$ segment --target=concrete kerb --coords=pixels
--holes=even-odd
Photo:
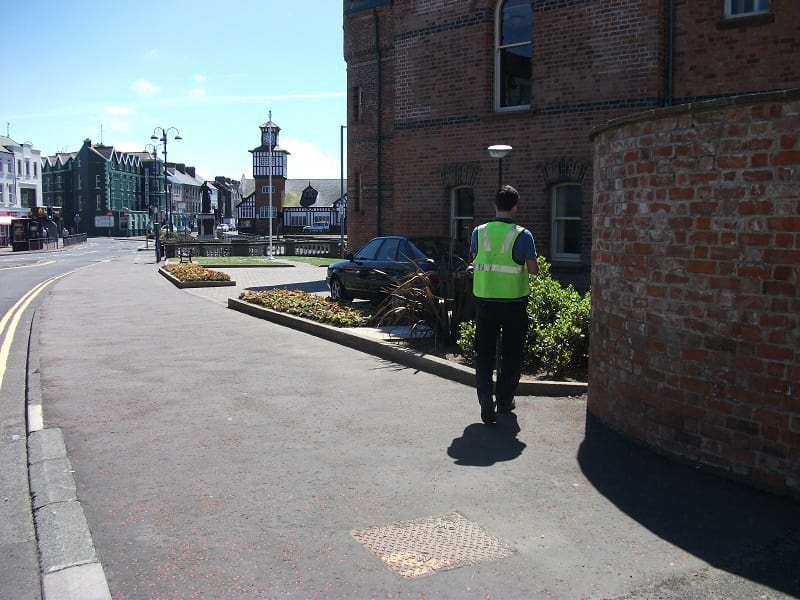
[[[328,325],[272,310],[233,298],[228,298],[228,308],[252,316],[301,331],[408,367],[436,375],[471,387],[475,387],[475,373],[474,369],[434,356],[422,354],[389,342],[381,341]],[[536,381],[521,381],[517,390],[518,396],[546,396],[557,397],[580,396],[587,392],[588,384],[580,382]]]
[[[99,562],[82,506],[78,500],[72,465],[69,459],[61,430],[57,428],[31,430],[31,406],[38,406],[41,415],[41,391],[38,318],[34,312],[28,339],[26,369],[27,452],[30,498],[40,563],[42,593],[44,600],[71,600],[76,598],[96,600],[110,600],[111,596],[102,566]]]
[[[176,286],[181,289],[194,288],[221,287],[230,286],[235,286],[236,284],[235,280],[227,281],[212,281],[190,282],[183,282],[176,278],[163,268],[161,266],[158,271],[158,272]]]

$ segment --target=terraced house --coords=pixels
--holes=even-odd
[[[163,185],[150,172],[159,172],[159,162],[146,153],[129,153],[117,151],[114,147],[98,144],[94,145],[86,138],[80,150],[74,153],[61,153],[45,158],[42,164],[42,171],[45,205],[62,207],[62,224],[74,232],[85,232],[91,235],[138,235],[144,233],[149,223],[149,207],[145,197],[155,206],[159,201],[159,190],[163,190]]]
[[[356,247],[379,234],[451,236],[464,242],[471,228],[493,217],[492,200],[497,187],[499,163],[486,152],[489,145],[506,144],[514,148],[503,162],[503,181],[518,188],[522,195],[520,222],[533,230],[538,250],[552,259],[556,276],[588,287],[591,261],[593,150],[589,135],[593,128],[615,118],[658,107],[752,92],[765,92],[800,86],[800,9],[794,0],[344,0],[344,54],[348,67],[348,227],[351,245]]]

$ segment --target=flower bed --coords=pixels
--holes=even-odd
[[[240,300],[261,306],[273,310],[340,327],[357,327],[367,325],[371,315],[368,311],[343,304],[322,296],[296,290],[288,290],[276,289],[259,292],[244,292],[239,296]]]
[[[183,282],[215,282],[230,281],[230,276],[222,272],[211,270],[195,264],[168,264],[162,267],[162,268],[180,281]]]

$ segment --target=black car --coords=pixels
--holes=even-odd
[[[444,261],[450,261],[454,270],[466,269],[469,263],[466,249],[460,244],[445,238],[411,238],[396,236],[386,236],[372,239],[355,253],[349,253],[344,260],[329,265],[327,271],[327,283],[333,299],[348,300],[355,298],[378,299],[386,296],[393,283],[401,280],[419,270],[430,273],[438,273]]]

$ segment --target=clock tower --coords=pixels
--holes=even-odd
[[[260,126],[261,135],[260,146],[249,151],[253,154],[253,175],[255,182],[255,234],[264,235],[269,234],[270,202],[270,190],[272,193],[273,218],[272,231],[277,234],[278,218],[284,200],[287,175],[287,160],[290,153],[279,146],[278,141],[280,129],[272,120],[270,111],[269,120]]]

